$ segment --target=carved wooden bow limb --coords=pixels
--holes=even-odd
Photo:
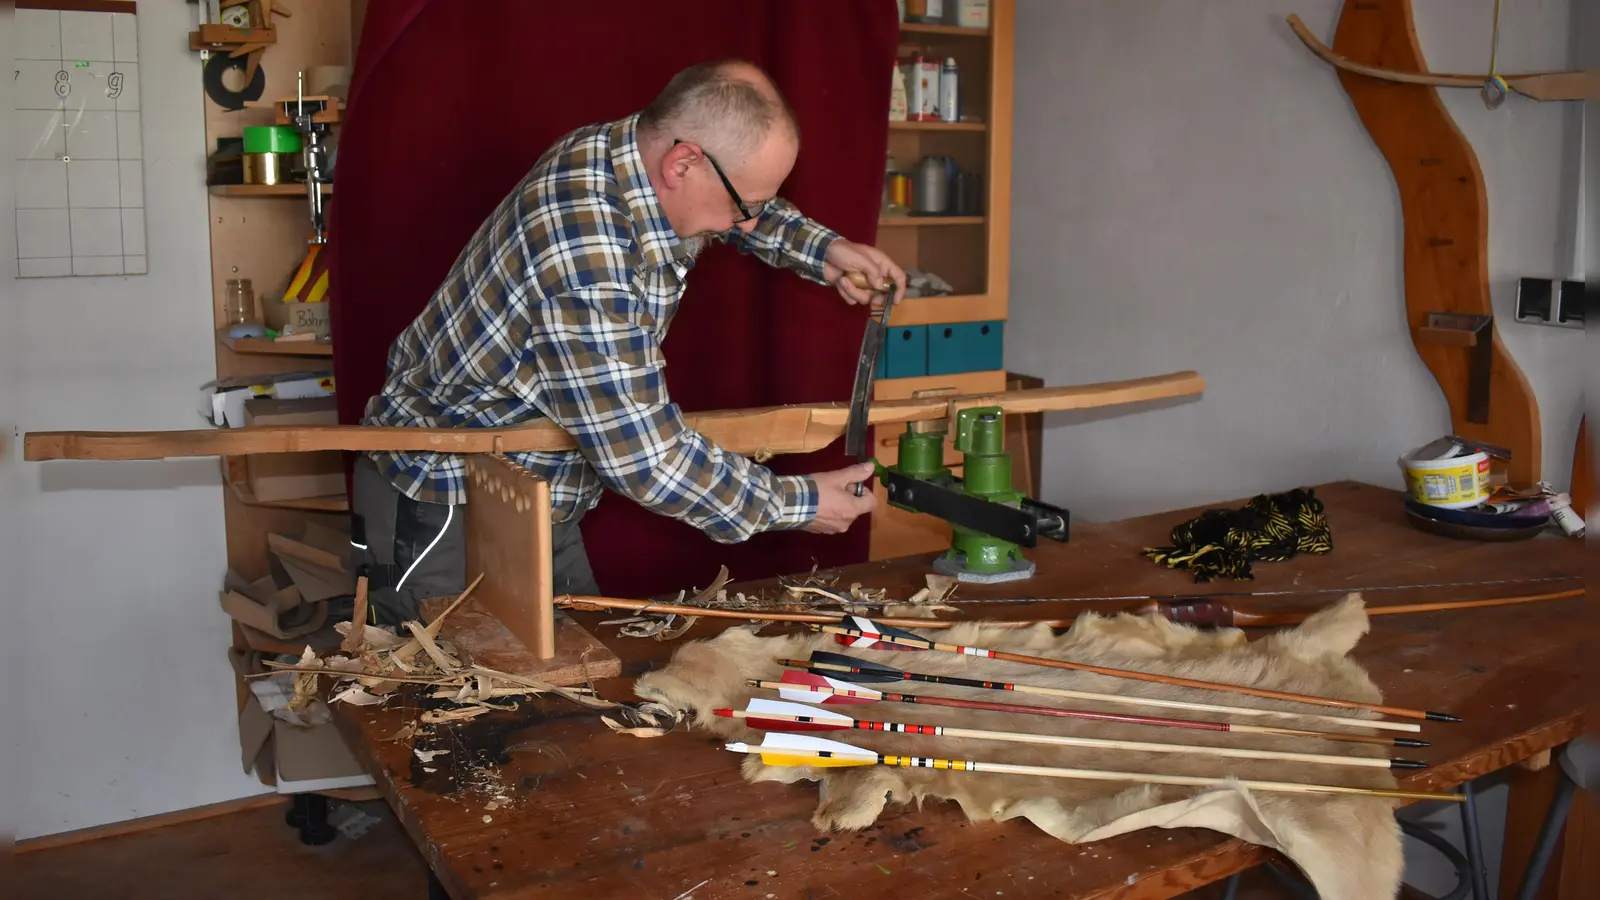
[[[1286,20],[1296,36],[1319,57],[1343,71],[1400,83],[1440,87],[1481,88],[1491,76],[1487,74],[1478,75],[1428,72],[1422,69],[1408,71],[1360,63],[1337,53],[1317,39],[1297,15],[1291,13]],[[1541,73],[1503,74],[1497,76],[1512,90],[1539,101],[1583,100],[1596,93],[1596,82],[1600,80],[1600,73],[1576,71]]]
[[[24,458],[31,461],[61,459],[123,460],[341,450],[436,452],[459,454],[567,450],[578,446],[570,434],[550,422],[505,428],[428,428],[361,426],[274,426],[146,432],[30,432],[24,438]],[[890,425],[945,418],[954,407],[997,406],[1012,414],[1097,408],[1179,398],[1201,394],[1206,384],[1196,371],[1181,372],[1124,381],[962,396],[875,402],[870,409],[871,424]],[[724,449],[740,454],[816,452],[843,435],[850,410],[844,403],[703,412],[684,416],[687,424]]]

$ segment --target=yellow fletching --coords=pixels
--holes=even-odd
[[[844,767],[874,765],[875,759],[854,759],[835,757],[827,757],[782,753],[761,752],[760,757],[765,765],[800,767]]]

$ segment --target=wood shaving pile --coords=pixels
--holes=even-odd
[[[602,699],[591,687],[563,687],[461,661],[453,646],[438,637],[444,622],[481,580],[481,574],[446,610],[426,626],[414,620],[403,624],[404,635],[366,624],[366,587],[364,579],[358,586],[351,621],[335,624],[335,630],[344,637],[338,652],[319,658],[309,646],[295,664],[264,663],[274,671],[295,671],[295,691],[288,708],[301,710],[317,698],[319,678],[334,678],[329,700],[360,706],[382,705],[407,683],[434,687],[427,695],[446,702],[421,712],[421,725],[445,724],[473,719],[494,711],[516,710],[515,698],[543,695],[558,696],[588,708],[616,712],[629,721],[628,726],[661,726],[659,715],[632,706]],[[407,739],[417,732],[402,730],[390,739]]]
[[[926,585],[906,600],[889,600],[885,588],[868,588],[856,581],[846,590],[835,587],[837,575],[820,574],[816,568],[806,575],[791,581],[779,579],[782,590],[778,597],[770,599],[760,594],[730,593],[723,587],[730,578],[725,565],[708,588],[689,599],[686,591],[680,591],[673,605],[746,612],[841,612],[847,614],[870,614],[876,609],[886,616],[933,617],[939,611],[958,611],[948,603],[960,583],[955,577],[926,573]],[[670,641],[688,632],[700,617],[667,612],[657,613],[645,609],[632,616],[601,621],[601,625],[621,625],[620,636]]]

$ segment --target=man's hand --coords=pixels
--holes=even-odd
[[[870,304],[875,308],[882,307],[885,295],[872,289],[862,289],[843,276],[849,271],[859,271],[865,275],[869,284],[876,288],[892,280],[897,286],[897,297],[903,297],[906,283],[906,274],[887,254],[875,247],[839,238],[830,243],[826,254],[824,270],[825,278],[836,287],[842,297],[850,304]]]
[[[854,486],[875,474],[875,465],[871,461],[843,469],[811,475],[819,493],[817,515],[801,530],[823,534],[835,534],[845,532],[857,517],[874,510],[877,500],[873,491],[865,491],[861,497],[854,496]]]

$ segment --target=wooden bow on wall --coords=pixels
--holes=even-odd
[[[1404,292],[1410,336],[1422,360],[1437,381],[1448,403],[1453,433],[1511,450],[1507,479],[1517,487],[1540,480],[1542,449],[1540,416],[1533,390],[1496,331],[1488,280],[1488,210],[1484,178],[1476,156],[1441,101],[1435,88],[1481,86],[1489,76],[1430,74],[1420,51],[1410,0],[1350,0],[1341,11],[1332,50],[1317,42],[1294,15],[1288,21],[1301,40],[1338,69],[1338,76],[1359,117],[1389,165],[1398,187],[1404,223]],[[1552,73],[1545,75],[1493,76],[1537,99],[1565,99],[1583,73]]]
[[[1477,74],[1433,73],[1420,66],[1411,70],[1400,70],[1360,63],[1341,55],[1319,41],[1297,15],[1290,14],[1286,20],[1296,36],[1319,57],[1344,71],[1399,83],[1441,87],[1496,89],[1496,80],[1504,88],[1537,101],[1581,101],[1595,92],[1597,73],[1578,71],[1512,74],[1485,73]]]

